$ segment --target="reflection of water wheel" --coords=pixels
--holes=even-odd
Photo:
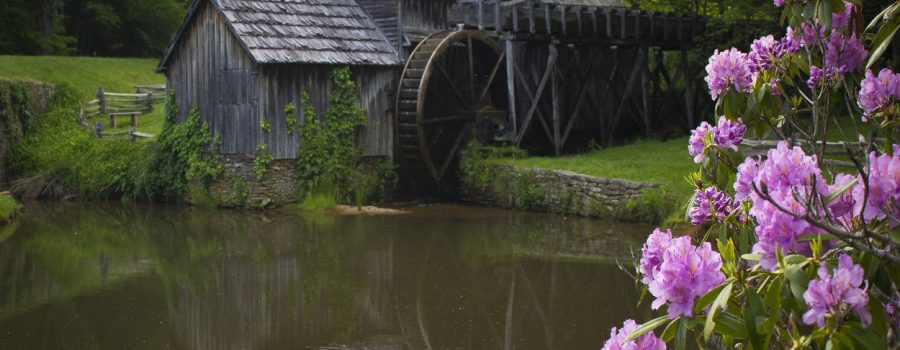
[[[507,96],[505,70],[500,69],[503,61],[502,50],[482,31],[461,30],[436,33],[419,44],[410,56],[402,74],[397,103],[397,139],[401,170],[412,181],[425,181],[445,186],[455,178],[458,154],[473,135],[475,126],[498,124],[506,119]]]

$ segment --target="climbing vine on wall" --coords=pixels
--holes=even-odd
[[[349,68],[341,67],[333,70],[334,87],[330,95],[328,108],[323,118],[316,117],[307,93],[301,93],[300,106],[303,112],[303,118],[300,124],[300,144],[297,155],[298,169],[298,181],[301,191],[307,194],[318,191],[327,191],[333,188],[348,189],[351,176],[360,166],[362,150],[353,144],[358,130],[366,124],[367,119],[365,113],[357,104],[355,84],[351,78]]]

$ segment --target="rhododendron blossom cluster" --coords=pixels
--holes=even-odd
[[[743,142],[743,138],[746,131],[746,127],[740,119],[736,121],[732,121],[722,116],[719,120],[717,126],[713,126],[706,122],[702,122],[700,126],[693,131],[689,140],[688,151],[690,155],[694,158],[695,163],[701,163],[704,152],[707,146],[716,146],[722,149],[726,149],[737,150],[739,145]]]
[[[732,88],[740,92],[748,92],[754,78],[746,55],[733,47],[732,49],[720,52],[718,50],[710,57],[706,70],[708,74],[706,78],[713,100],[717,99],[719,95],[726,93]]]
[[[804,301],[810,308],[803,316],[803,321],[807,324],[816,324],[824,328],[826,316],[838,316],[843,314],[843,308],[850,308],[865,326],[871,324],[871,315],[867,308],[869,299],[864,286],[864,270],[858,265],[853,263],[850,257],[846,255],[840,255],[837,266],[831,274],[824,264],[818,269],[818,279],[812,280],[803,296]]]
[[[859,93],[859,99],[858,104],[867,116],[890,105],[892,99],[896,100],[900,100],[900,74],[895,73],[887,68],[883,68],[876,77],[871,70],[867,71],[865,77],[861,82],[861,87]]]
[[[689,212],[692,224],[697,225],[704,223],[711,220],[722,221],[737,210],[734,204],[734,199],[725,193],[720,191],[715,187],[709,187],[703,190],[696,190],[693,205]]]
[[[632,341],[625,341],[632,332],[641,326],[634,321],[628,318],[623,324],[622,328],[613,327],[610,332],[610,337],[605,343],[601,350],[665,350],[666,346],[665,342],[658,338],[651,332],[647,333]]]
[[[827,195],[828,188],[818,167],[815,156],[808,156],[800,147],[789,147],[786,141],[778,143],[777,148],[769,151],[765,160],[759,163],[750,157],[739,168],[734,186],[737,198],[741,199],[749,197],[753,204],[749,213],[757,222],[756,231],[758,241],[753,248],[753,252],[761,254],[760,264],[769,270],[776,266],[776,247],[783,253],[792,253],[809,254],[808,242],[801,242],[801,237],[822,232],[804,220],[784,212],[757,191],[761,192],[794,214],[802,215],[806,213],[806,200],[812,195]]]
[[[649,292],[656,298],[651,305],[653,309],[657,309],[663,305],[668,304],[668,317],[673,319],[681,315],[691,316],[695,299],[724,282],[725,276],[721,270],[722,264],[721,256],[713,250],[708,242],[704,242],[699,246],[692,245],[690,237],[681,237],[670,239],[671,233],[657,230],[649,238],[642,251],[654,252],[655,256],[646,256],[641,258],[641,270],[650,272],[649,282],[645,282],[648,286]],[[658,252],[662,252],[661,259]]]

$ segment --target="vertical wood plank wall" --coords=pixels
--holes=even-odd
[[[333,66],[296,64],[256,65],[230,31],[223,17],[210,5],[203,5],[172,58],[166,73],[169,89],[175,93],[177,103],[180,108],[179,120],[185,120],[191,108],[197,107],[213,133],[222,136],[221,154],[255,154],[259,144],[267,144],[268,150],[277,159],[295,159],[299,139],[297,133],[288,134],[284,113],[285,104],[292,102],[298,107],[298,123],[303,117],[299,108],[299,93],[306,90],[318,115],[324,114],[332,84],[331,73]],[[358,141],[367,156],[390,156],[392,152],[392,116],[389,112],[400,67],[364,66],[352,66],[351,70],[358,89],[358,101],[367,114],[369,122]],[[261,118],[267,118],[270,124],[270,133],[264,133],[260,127]]]
[[[222,136],[221,152],[226,154],[241,153],[255,153],[255,135],[246,135],[257,131],[259,122],[256,106],[258,102],[257,78],[255,65],[228,28],[224,18],[211,6],[207,4],[200,10],[184,36],[169,63],[167,74],[169,89],[175,93],[176,101],[180,109],[179,120],[184,120],[192,108],[197,107],[209,125],[211,131]]]

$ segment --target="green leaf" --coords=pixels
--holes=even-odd
[[[849,190],[857,183],[857,179],[853,179],[853,180],[841,186],[831,193],[825,200],[826,204],[830,204],[836,199]]]
[[[716,321],[715,327],[715,331],[719,334],[727,335],[739,339],[746,339],[747,335],[746,328],[741,319],[732,313],[726,311],[722,311]]]
[[[725,287],[727,285],[725,284],[716,287],[711,290],[699,298],[695,304],[694,309],[694,313],[699,313],[713,302],[718,296]]]
[[[728,300],[730,299],[733,287],[733,284],[727,284],[722,290],[716,298],[711,307],[706,319],[703,332],[704,338],[706,340],[708,340],[714,329],[715,323],[715,317],[718,310],[727,304]]]
[[[868,59],[866,66],[867,71],[879,59],[890,45],[894,36],[899,28],[897,21],[893,21],[886,23],[881,27],[873,40],[871,45],[874,48]]]
[[[797,300],[802,300],[802,296],[807,288],[809,282],[809,278],[801,265],[789,265],[784,268],[784,276],[788,279],[792,293]]]
[[[752,253],[750,254],[744,254],[742,255],[742,259],[750,261],[759,261],[761,257],[761,254],[756,253]]]
[[[784,257],[784,261],[786,265],[795,265],[807,263],[810,259],[808,257],[796,254],[792,254]]]
[[[677,330],[678,321],[681,319],[679,317],[669,323],[663,331],[660,337],[663,341],[667,343],[671,341],[675,338]]]
[[[856,322],[852,323],[844,323],[844,327],[841,333],[848,333],[851,338],[866,349],[886,349],[887,345],[882,338],[881,338],[869,329]]]
[[[677,334],[675,339],[676,349],[683,350],[686,348],[686,338],[688,327],[686,318],[681,318],[678,324]]]
[[[627,342],[633,340],[635,340],[646,333],[652,331],[668,321],[668,316],[662,316],[655,319],[649,321],[643,324],[632,332],[625,340]]]

